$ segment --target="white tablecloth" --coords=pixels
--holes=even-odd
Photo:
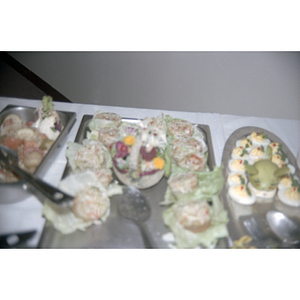
[[[280,138],[290,149],[296,157],[300,147],[300,120],[279,119],[223,115],[211,113],[171,111],[108,106],[54,102],[54,109],[61,111],[68,111],[77,113],[77,119],[67,138],[68,141],[74,141],[83,116],[87,114],[92,115],[98,110],[117,113],[123,117],[134,118],[143,118],[147,116],[157,116],[161,113],[168,114],[174,117],[185,119],[193,123],[204,124],[210,127],[216,164],[220,166],[224,147],[227,139],[237,129],[244,126],[254,126],[263,128],[272,132]],[[25,200],[21,202],[13,204],[0,204],[0,234],[10,233],[18,231],[37,230],[37,234],[28,242],[28,247],[36,247],[40,238],[45,221],[41,214],[42,208],[42,204],[34,196],[30,196]],[[54,186],[58,186],[66,164],[65,151],[66,146],[65,144],[53,164],[44,176],[43,179]],[[0,111],[10,104],[23,106],[36,107],[41,105],[41,101],[24,99],[10,98],[0,97]]]

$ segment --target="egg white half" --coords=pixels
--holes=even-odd
[[[230,161],[229,159],[228,166],[229,170],[232,172],[245,172],[245,168],[243,162],[244,161],[243,159],[241,165],[240,163],[240,168],[236,168],[234,164],[235,160],[236,159],[231,159]]]
[[[296,170],[294,166],[290,164],[287,165],[290,170],[290,174],[295,174],[295,170]]]
[[[300,200],[293,200],[289,198],[285,195],[286,188],[285,188],[278,190],[278,197],[280,201],[287,205],[295,207],[300,207]]]
[[[255,195],[252,193],[251,192],[251,196],[245,197],[238,195],[235,191],[235,186],[231,186],[228,191],[229,195],[233,201],[234,201],[240,204],[245,205],[251,205],[255,203],[256,199]]]
[[[234,159],[241,159],[245,160],[249,158],[248,154],[249,152],[248,148],[243,148],[248,152],[242,156],[240,156],[234,153],[234,148],[233,151],[231,153],[231,158]],[[236,148],[238,148],[237,146]]]
[[[283,177],[280,181],[278,185],[278,189],[285,189],[292,186],[292,180],[289,176],[289,179],[285,177]],[[299,183],[299,178],[295,176],[294,175],[294,179],[298,181]]]
[[[250,135],[247,138],[251,140],[253,145],[253,147],[258,147],[262,145],[262,146],[267,147],[270,143],[271,142],[270,139],[266,138],[265,140],[261,141],[257,141],[254,139],[252,139]]]
[[[229,186],[235,186],[239,184],[241,184],[241,182],[237,182],[232,179],[232,177],[236,175],[240,175],[243,176],[244,180],[245,180],[245,184],[247,184],[248,179],[247,178],[245,174],[246,173],[238,172],[233,172],[229,173],[227,178],[227,182]]]

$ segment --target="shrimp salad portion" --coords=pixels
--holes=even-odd
[[[34,173],[37,168],[63,129],[58,113],[53,108],[52,97],[48,96],[44,96],[42,102],[42,106],[37,108],[30,121],[26,120],[26,121],[16,114],[10,114],[5,117],[0,128],[0,143],[5,146],[17,152],[19,160],[18,163],[20,168],[29,173]],[[0,167],[0,182],[3,183],[15,182],[20,179],[12,172],[4,168]],[[35,115],[37,116],[37,120],[33,121]]]

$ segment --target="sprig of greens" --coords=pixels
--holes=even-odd
[[[247,150],[245,148],[242,150],[242,154],[241,152],[240,157],[244,157],[243,156],[248,154]]]
[[[54,99],[50,96],[43,96],[42,101],[43,110],[47,116],[53,111],[53,105],[52,100]]]
[[[251,196],[251,192],[248,186],[246,186],[246,191],[249,196]]]
[[[269,137],[265,134],[263,133],[265,132],[261,132],[258,134],[262,136],[262,138],[267,139]]]
[[[241,184],[245,184],[245,179],[241,176],[239,176],[240,182]]]
[[[285,153],[283,152],[282,148],[282,144],[279,144],[278,147],[278,152],[277,150],[276,154],[280,155],[282,161],[285,161],[287,157]]]
[[[298,192],[300,192],[300,186],[298,180],[296,179],[295,178],[293,174],[290,174],[290,175],[292,182],[292,187],[297,187],[298,188]]]

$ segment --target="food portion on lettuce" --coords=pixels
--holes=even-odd
[[[212,196],[214,197],[195,200],[186,203],[178,202],[168,208],[163,214],[163,219],[166,225],[170,228],[176,239],[176,248],[193,248],[197,247],[214,248],[217,244],[220,238],[228,237],[228,233],[226,225],[228,221],[227,213],[223,208],[218,196]]]
[[[200,172],[186,171],[182,171],[179,167],[172,172],[170,177],[167,182],[168,184],[164,198],[164,200],[160,205],[169,205],[179,201],[182,202],[188,202],[200,198],[211,197],[215,195],[219,195],[222,190],[224,183],[224,178],[222,173],[223,167],[214,167],[213,171]]]
[[[198,130],[197,126],[185,120],[179,119],[175,119],[168,115],[166,116],[167,136],[169,146],[171,150],[173,169],[175,166],[187,171],[204,171],[208,170],[207,161],[207,156],[206,154],[208,149],[203,136],[202,132]]]
[[[99,179],[99,178],[92,170],[85,170],[87,171],[73,173],[64,178],[59,184],[59,188],[63,191],[73,196],[74,200],[66,206],[57,205],[47,200],[44,204],[43,210],[42,212],[46,219],[52,223],[55,229],[64,234],[69,234],[77,230],[83,231],[93,224],[101,224],[106,221],[110,213],[110,197],[114,195],[122,193],[122,187],[115,183],[112,183],[108,186],[104,186]]]
[[[99,141],[107,147],[108,147],[112,144],[118,140],[121,129],[120,126],[122,122],[122,118],[118,114],[107,112],[96,111],[92,119],[89,123],[88,126],[91,131],[87,133],[87,138],[91,140],[95,140]]]
[[[207,161],[208,159],[207,147],[204,136],[197,126],[187,121],[166,116],[169,162],[171,166],[167,181],[168,185],[163,200],[160,204],[165,206],[170,205],[163,213],[163,219],[166,226],[168,226],[174,235],[176,245],[172,247],[183,248],[193,248],[197,247],[214,248],[220,238],[228,237],[227,224],[228,220],[227,213],[224,209],[219,199],[224,183],[223,172],[223,167],[216,167],[212,170],[209,169]]]
[[[88,170],[86,169],[97,171],[106,168],[108,169],[112,167],[112,162],[110,154],[108,150],[101,142],[93,140],[84,139],[81,144],[74,142],[67,142],[66,156],[69,164],[73,172],[82,171]]]
[[[161,205],[170,205],[170,207],[164,211],[163,216],[164,223],[170,228],[176,239],[176,247],[181,248],[194,248],[198,246],[208,248],[214,248],[220,238],[228,237],[227,225],[228,221],[227,213],[219,199],[219,195],[224,185],[224,179],[222,173],[223,167],[215,167],[212,171],[202,172],[184,172],[180,170],[175,171],[170,177],[168,181],[168,186],[165,194],[165,198]]]
[[[61,182],[59,187],[68,194],[74,196],[74,200],[66,207],[54,205],[52,203],[46,202],[43,209],[43,214],[53,225],[58,230],[64,234],[68,234],[78,230],[84,230],[93,224],[101,224],[107,219],[110,213],[110,197],[114,195],[123,193],[122,188],[117,182],[113,181],[112,170],[112,159],[108,147],[99,140],[99,132],[98,123],[103,124],[100,126],[111,126],[115,127],[120,118],[115,114],[97,112],[94,117],[97,121],[90,126],[94,128],[81,143],[71,142],[67,142],[66,156],[71,171]]]

